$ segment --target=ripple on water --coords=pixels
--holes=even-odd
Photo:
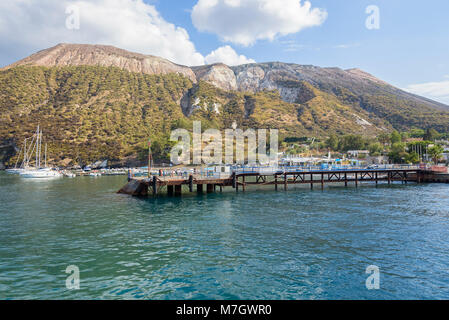
[[[378,299],[449,298],[449,279],[447,272],[449,257],[449,241],[447,235],[449,224],[449,185],[365,186],[358,189],[336,187],[326,188],[324,192],[299,189],[283,192],[261,191],[236,194],[232,192],[199,196],[186,196],[182,198],[137,199],[113,193],[124,183],[123,177],[61,179],[37,183],[0,173],[0,298],[78,299],[83,298],[109,299]],[[365,287],[365,268],[373,263],[381,268],[381,291],[368,291]],[[71,292],[65,288],[65,267],[73,264],[80,267],[81,290]]]

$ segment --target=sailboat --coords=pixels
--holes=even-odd
[[[41,132],[38,124],[37,131],[35,136],[36,138],[36,142],[33,147],[33,152],[35,148],[36,156],[35,163],[36,167],[33,169],[29,168],[29,157],[26,166],[27,168],[23,170],[19,173],[21,177],[28,178],[51,178],[62,177],[63,175],[59,172],[50,167],[47,166],[47,144],[45,144],[45,153],[44,167],[41,167],[42,143],[42,130]]]
[[[29,166],[29,159],[31,155],[32,151],[32,146],[34,143],[35,135],[33,135],[33,136],[29,138],[25,138],[23,146],[20,150],[14,168],[4,170],[8,173],[13,174],[19,174],[24,171],[28,169],[28,170],[32,169]],[[23,150],[23,160],[19,167],[18,166],[19,160],[21,156],[22,152]],[[27,140],[32,139],[31,143],[29,145],[29,151],[27,148]]]
[[[15,174],[21,173],[19,172],[23,171],[23,168],[18,168],[17,165],[21,155],[23,149],[24,151],[24,158],[25,160],[26,152],[26,140],[25,138],[25,142],[24,146],[25,150],[22,148],[20,149],[19,154],[17,158],[16,163],[14,168],[4,170],[8,173]]]

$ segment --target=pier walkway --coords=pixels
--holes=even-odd
[[[288,190],[290,185],[309,185],[311,189],[318,188],[324,189],[325,184],[339,183],[347,187],[351,185],[358,187],[361,183],[370,182],[374,184],[400,182],[405,184],[409,182],[420,183],[449,183],[449,174],[431,171],[430,169],[410,166],[388,166],[390,167],[372,169],[364,168],[337,168],[325,169],[315,168],[283,167],[275,168],[265,167],[237,168],[230,174],[220,174],[212,175],[194,174],[170,177],[162,176],[153,176],[149,178],[133,178],[118,192],[135,196],[159,195],[165,193],[170,196],[175,195],[182,195],[184,185],[184,191],[201,193],[205,191],[209,193],[216,192],[218,187],[220,192],[226,187],[232,187],[236,192],[245,190],[251,186],[272,186],[274,190]]]

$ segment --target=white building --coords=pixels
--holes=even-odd
[[[370,153],[368,150],[349,150],[347,153],[349,157],[354,158],[359,158],[361,156],[368,157]]]

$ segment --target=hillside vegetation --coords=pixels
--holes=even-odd
[[[172,129],[181,127],[191,129],[193,120],[202,120],[203,127],[230,128],[234,121],[242,128],[279,128],[282,138],[313,136],[325,138],[331,134],[353,134],[376,135],[382,132],[390,132],[394,127],[401,130],[413,127],[426,128],[433,127],[442,132],[449,132],[449,113],[417,105],[412,106],[388,96],[356,96],[346,89],[335,89],[333,93],[322,91],[305,81],[288,82],[289,86],[300,92],[295,102],[286,102],[277,90],[263,90],[255,92],[226,91],[201,80],[195,83],[183,74],[154,74],[134,73],[116,67],[86,66],[47,67],[41,66],[19,66],[0,71],[0,144],[11,142],[20,147],[24,138],[32,135],[39,123],[43,131],[50,157],[56,163],[62,165],[86,164],[96,160],[105,159],[124,163],[128,160],[145,160],[147,141],[151,137],[155,158],[159,161],[166,160],[170,149],[169,134]],[[15,162],[13,157],[8,163]]]

